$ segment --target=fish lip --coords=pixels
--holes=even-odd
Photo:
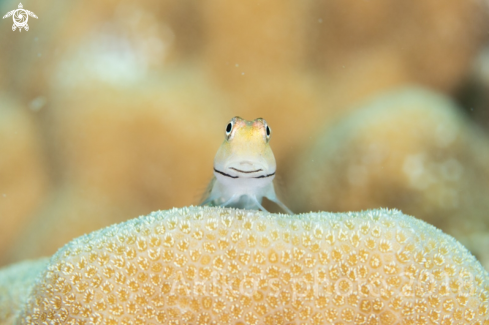
[[[231,169],[241,173],[245,173],[247,174],[259,172],[264,170],[263,169],[259,169],[251,171],[246,171],[242,170],[232,167],[228,168]]]
[[[275,174],[275,172],[273,172],[269,174],[257,174],[260,176],[253,176],[255,175],[249,176],[244,176],[233,175],[229,174],[217,169],[214,166],[214,172],[221,175],[231,178],[236,179],[240,178],[241,179],[257,179],[273,177]]]

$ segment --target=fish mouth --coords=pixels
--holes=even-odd
[[[241,170],[233,167],[228,168],[231,169],[241,173],[245,173],[249,174],[250,173],[254,173],[258,172],[263,171],[263,169],[259,169],[250,171]]]
[[[266,178],[271,177],[275,175],[275,172],[268,174],[264,174],[257,176],[250,176],[244,177],[236,175],[231,175],[219,170],[215,168],[214,167],[214,171],[217,173],[227,177],[235,179],[240,178],[257,178],[255,179]],[[243,173],[253,173],[257,171],[243,171],[232,168],[233,169]],[[258,171],[262,171],[260,168]]]

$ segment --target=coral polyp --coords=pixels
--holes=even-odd
[[[94,232],[74,240],[57,252],[35,286],[17,323],[24,324],[293,324],[459,324],[489,325],[489,275],[466,249],[455,240],[432,226],[394,210],[374,210],[348,214],[316,213],[289,216],[233,209],[192,207],[157,212]]]

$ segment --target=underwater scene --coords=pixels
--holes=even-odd
[[[420,1],[360,0],[252,1],[196,0],[68,0],[4,0],[0,2],[0,180],[0,324],[412,324],[489,324],[489,29],[489,4],[487,0]],[[446,276],[447,291],[425,299],[415,295],[408,303],[389,291],[407,293],[402,278],[430,270],[432,287],[444,288],[437,276],[437,270],[471,279],[472,291],[459,292],[464,285]],[[167,292],[162,281],[215,273],[236,280],[234,293],[215,292],[195,297],[173,286]],[[323,265],[334,288],[342,288],[350,294],[305,293],[296,300],[287,294],[306,288],[290,278],[312,276],[306,268]],[[271,284],[250,294],[237,293],[254,271],[262,279],[279,278],[292,287],[284,291]],[[361,288],[356,299],[340,280],[342,273],[351,285],[363,276],[375,286],[388,281],[376,297]]]

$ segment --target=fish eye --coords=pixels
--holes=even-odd
[[[226,130],[226,136],[229,138],[230,135],[233,127],[233,121],[230,121],[227,126],[225,132]]]
[[[266,129],[267,140],[269,139],[271,134],[271,130],[269,126],[267,124]]]

